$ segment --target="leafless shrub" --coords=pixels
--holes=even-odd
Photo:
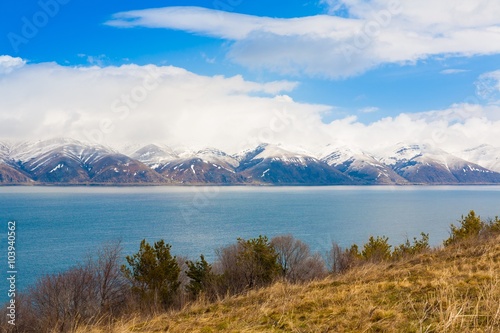
[[[176,256],[176,261],[180,271],[178,279],[179,283],[179,288],[180,292],[177,293],[174,302],[175,307],[181,308],[188,303],[189,299],[188,295],[181,291],[184,291],[190,280],[186,273],[188,267],[186,263],[188,258],[185,256]]]
[[[94,303],[97,297],[96,292],[96,285],[94,279],[93,272],[86,267],[74,267],[66,272],[53,275],[48,275],[40,279],[28,292],[31,302],[28,311],[32,311],[36,319],[33,325],[40,332],[52,330],[59,332],[70,332],[80,325],[91,321],[99,312],[99,303]]]
[[[189,282],[189,278],[186,273],[188,267],[186,263],[188,258],[185,256],[176,256],[177,265],[178,265],[180,269],[179,278],[180,288],[184,289],[185,287]]]
[[[85,264],[76,266],[64,272],[42,277],[26,292],[17,297],[18,307],[18,317],[16,321],[16,326],[12,332],[72,332],[78,327],[84,325],[102,324],[104,320],[111,320],[120,314],[126,304],[128,288],[120,271],[121,246],[117,243],[106,245],[98,251],[96,258],[89,258]],[[8,331],[5,325],[2,325],[4,331]]]
[[[324,277],[326,270],[324,262],[319,254],[312,254],[308,245],[290,235],[275,236],[271,241],[271,243],[278,255],[278,261],[281,267],[282,276],[287,280],[291,282],[300,282],[314,279]]]
[[[241,245],[237,243],[238,244],[232,244],[222,248],[217,249],[216,253],[218,260],[217,264],[215,266],[217,271],[222,277],[218,287],[219,294],[235,294],[244,290],[246,285],[243,269],[238,263],[238,255],[241,250]]]
[[[99,312],[100,316],[116,317],[121,313],[128,302],[127,292],[128,288],[127,282],[120,269],[120,263],[122,259],[122,248],[119,242],[105,244],[97,253],[96,259],[89,258],[87,266],[94,274],[94,282],[96,289],[97,301],[99,305]]]
[[[332,274],[339,274],[345,272],[359,263],[360,257],[359,251],[357,245],[352,245],[350,249],[345,249],[335,242],[332,242],[332,247],[327,253],[327,262],[329,269]]]
[[[315,253],[305,258],[305,260],[299,263],[295,269],[295,273],[292,277],[291,282],[303,282],[321,279],[327,275],[327,271],[324,259],[322,257],[319,253]]]
[[[8,323],[9,317],[7,317],[7,313],[6,306],[3,307],[2,311],[0,311],[0,332],[5,333],[15,333],[19,332],[34,333],[40,333],[34,325],[37,319],[32,311],[29,311],[30,306],[31,302],[29,295],[25,294],[21,294],[17,293],[15,299],[16,308],[15,321],[15,326]]]

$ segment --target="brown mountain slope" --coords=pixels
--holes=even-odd
[[[0,162],[0,183],[3,184],[18,184],[29,183],[33,182],[30,178],[21,172],[7,165]]]

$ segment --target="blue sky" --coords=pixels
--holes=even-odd
[[[355,115],[357,122],[367,125],[388,117],[450,108],[454,104],[473,100],[486,108],[492,101],[476,96],[478,78],[483,74],[498,71],[500,61],[500,46],[499,20],[484,14],[495,12],[496,5],[485,0],[472,7],[462,0],[449,10],[445,2],[425,0],[420,5],[437,4],[434,13],[422,14],[419,6],[405,6],[391,13],[389,0],[262,1],[258,0],[174,1],[83,1],[69,0],[11,1],[1,2],[0,54],[23,59],[29,65],[54,62],[63,67],[88,66],[96,65],[102,68],[127,64],[166,66],[170,65],[184,69],[197,75],[211,77],[219,75],[229,78],[239,74],[246,81],[264,84],[273,81],[294,81],[297,87],[286,92],[296,103],[328,106],[320,112],[323,124]],[[354,60],[345,61],[338,51],[330,53],[341,41],[348,46],[356,41],[356,31],[362,31],[375,21],[376,14],[390,13],[389,22],[381,20],[378,27],[382,33],[370,37],[368,46],[355,49]],[[15,36],[22,36],[27,21],[32,23],[43,18],[37,32],[20,42]],[[153,9],[165,7],[181,11],[158,12]],[[42,14],[53,9],[53,15]],[[252,92],[257,95],[269,92]]]

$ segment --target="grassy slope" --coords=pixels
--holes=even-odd
[[[355,269],[343,275],[304,285],[294,285],[279,283],[267,288],[236,297],[232,297],[214,304],[195,304],[181,311],[159,316],[147,321],[135,320],[118,323],[112,328],[94,329],[94,332],[310,332],[500,332],[500,236],[487,241],[464,244],[430,252],[400,262],[367,265]],[[92,331],[88,328],[82,331]]]

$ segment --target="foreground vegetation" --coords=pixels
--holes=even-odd
[[[181,260],[170,255],[170,246],[161,241],[151,245],[144,241],[135,255],[127,257],[127,264],[120,268],[114,263],[98,281],[115,281],[90,290],[101,290],[87,300],[74,291],[70,298],[59,298],[60,304],[50,302],[53,291],[46,289],[48,276],[26,295],[24,320],[31,320],[30,325],[39,325],[36,332],[314,332],[500,332],[500,290],[499,286],[500,258],[500,221],[496,218],[490,221],[483,221],[472,211],[451,228],[449,237],[441,248],[429,249],[428,235],[422,234],[421,238],[406,242],[392,249],[386,237],[372,237],[361,247],[354,245],[345,250],[334,243],[326,261],[311,253],[306,245],[290,236],[282,236],[269,240],[264,237],[248,240],[241,240],[218,251],[218,261],[211,265],[202,258],[196,262]],[[110,252],[113,256],[119,252],[108,248],[83,269],[96,273],[109,266]],[[44,309],[44,301],[60,311],[39,312]],[[85,316],[89,309],[84,304],[94,307],[93,317]],[[80,306],[76,312],[74,301],[79,301]],[[92,277],[86,283],[92,287]],[[31,331],[26,324],[23,331]],[[326,265],[330,271],[327,277]],[[62,294],[67,294],[67,287]]]
[[[80,332],[280,332],[492,332],[500,332],[500,288],[498,278],[500,267],[500,238],[494,238],[483,244],[470,244],[427,253],[395,263],[370,264],[355,268],[343,275],[301,285],[278,282],[267,288],[251,291],[243,295],[212,303],[200,301],[181,311],[157,316],[147,320],[137,318],[121,321],[110,327],[100,328],[82,328]]]

